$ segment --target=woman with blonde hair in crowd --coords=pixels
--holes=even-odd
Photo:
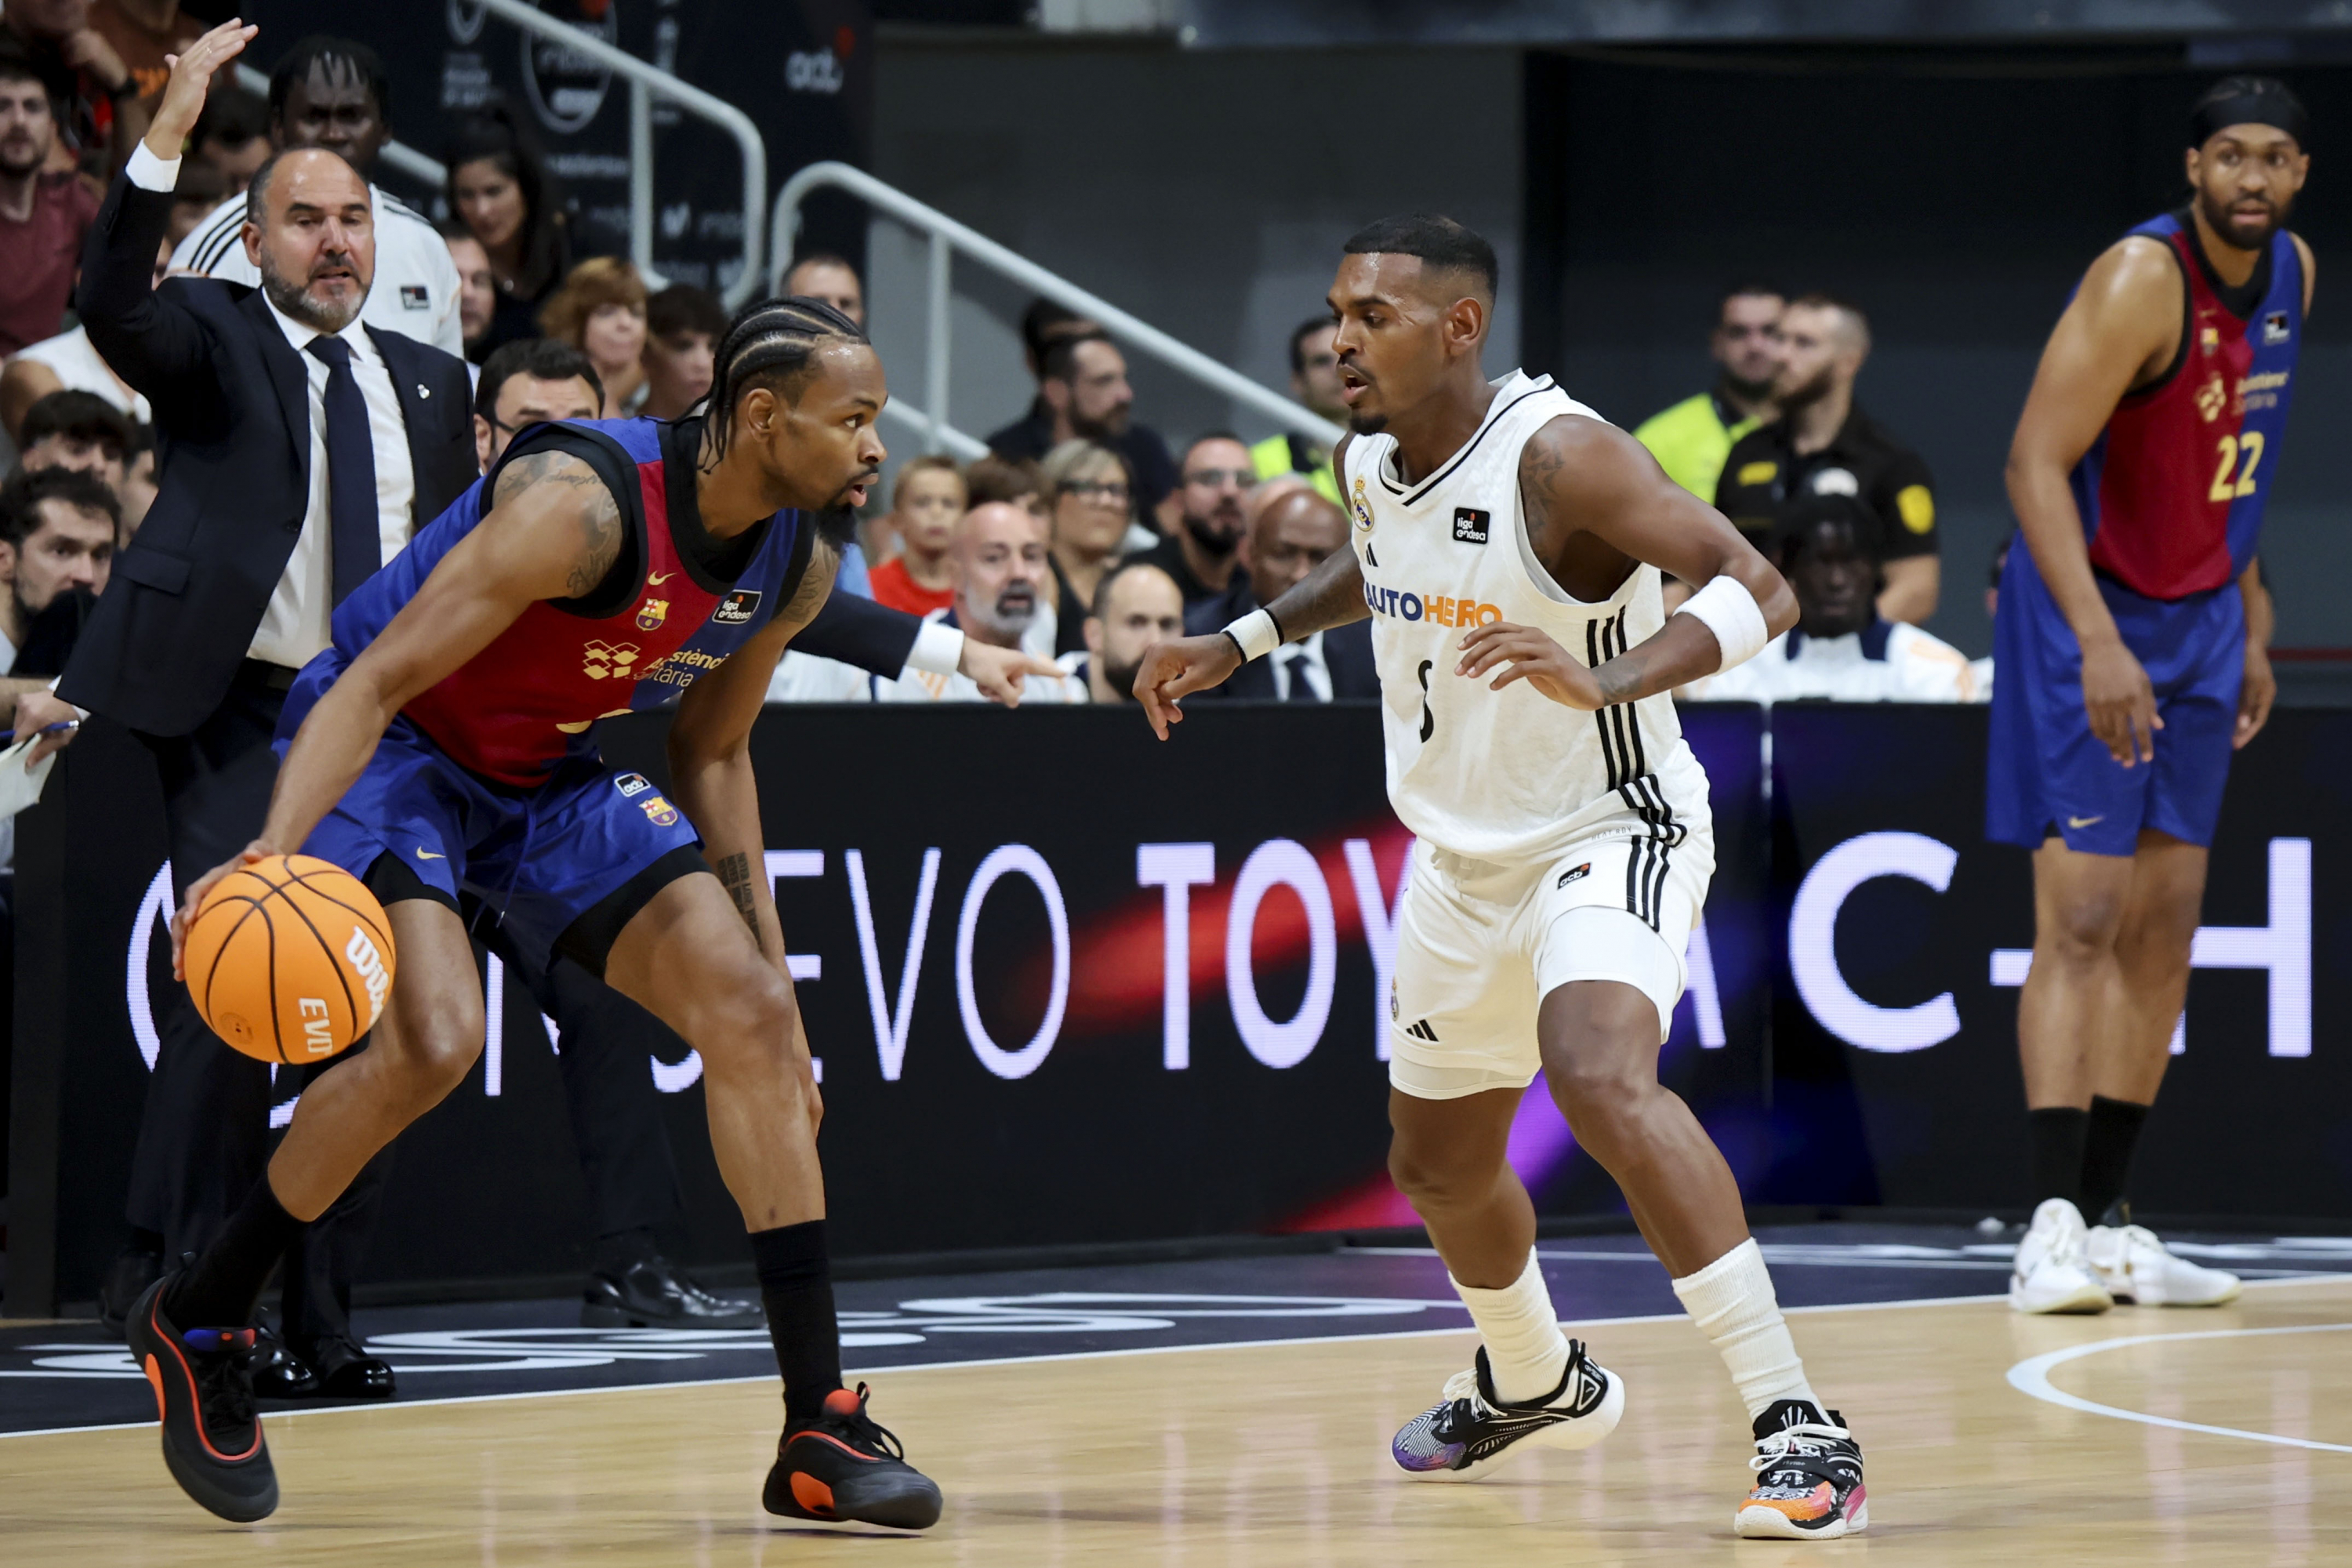
[[[1089,440],[1074,438],[1053,447],[1038,465],[1051,527],[1049,560],[1056,591],[1058,624],[1055,656],[1085,649],[1083,624],[1101,579],[1126,552],[1132,516],[1132,479],[1126,458],[1115,449]]]
[[[597,257],[578,264],[541,310],[539,324],[546,336],[562,341],[582,351],[592,363],[605,389],[603,417],[616,418],[630,416],[647,390],[642,357],[646,337],[646,287],[632,263],[619,258]]]

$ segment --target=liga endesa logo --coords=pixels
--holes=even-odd
[[[1427,620],[1444,626],[1471,626],[1496,624],[1505,619],[1501,606],[1470,598],[1455,598],[1439,595],[1423,595],[1381,586],[1366,580],[1365,601],[1374,614],[1391,616],[1410,622]]]

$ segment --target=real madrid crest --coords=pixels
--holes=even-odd
[[[1358,526],[1367,531],[1373,527],[1373,520],[1366,492],[1366,480],[1360,474],[1354,480],[1350,502],[1350,510]]]

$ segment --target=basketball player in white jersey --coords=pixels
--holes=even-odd
[[[1669,690],[1745,660],[1798,618],[1791,590],[1723,516],[1670,481],[1643,447],[1550,384],[1518,372],[1490,384],[1479,368],[1496,287],[1493,249],[1451,219],[1419,216],[1382,220],[1350,238],[1329,298],[1352,431],[1332,459],[1353,521],[1352,541],[1296,587],[1216,635],[1155,645],[1138,675],[1135,693],[1163,740],[1183,698],[1310,632],[1372,616],[1392,805],[1417,837],[1398,933],[1391,1005],[1391,1174],[1422,1217],[1483,1338],[1474,1363],[1394,1437],[1395,1462],[1414,1478],[1468,1480],[1528,1446],[1582,1448],[1606,1437],[1623,1411],[1624,1384],[1560,1331],[1535,1256],[1533,1205],[1504,1156],[1517,1103],[1540,1069],[1579,1142],[1613,1175],[1685,1305],[1724,1357],[1751,1417],[1760,1475],[1735,1518],[1738,1535],[1820,1540],[1859,1531],[1867,1522],[1861,1454],[1844,1423],[1809,1387],[1729,1169],[1685,1104],[1658,1083],[1655,1064],[1685,978],[1684,953],[1713,868],[1706,779],[1680,734]],[[1661,568],[1697,589],[1671,618],[1662,608]]]

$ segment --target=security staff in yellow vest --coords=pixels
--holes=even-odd
[[[1852,388],[1871,345],[1868,326],[1859,309],[1818,293],[1790,301],[1780,318],[1783,367],[1775,389],[1780,417],[1741,437],[1727,458],[1714,503],[1751,539],[1762,542],[1785,502],[1808,495],[1855,495],[1876,515],[1884,530],[1884,585],[1877,601],[1878,615],[1889,622],[1922,624],[1936,612],[1940,574],[1932,479],[1922,458],[1855,406]]]
[[[1340,394],[1337,355],[1332,346],[1334,323],[1327,311],[1303,323],[1293,332],[1289,346],[1292,395],[1314,412],[1336,424],[1345,426],[1349,412]],[[1331,466],[1329,450],[1297,434],[1281,433],[1257,442],[1249,448],[1255,474],[1261,480],[1294,473],[1306,479],[1336,506],[1342,503]]]
[[[1633,431],[1673,480],[1700,499],[1713,503],[1723,462],[1735,441],[1774,416],[1771,391],[1780,368],[1780,320],[1785,302],[1782,291],[1769,284],[1749,282],[1731,288],[1720,298],[1709,347],[1720,371],[1715,386],[1655,414]]]

